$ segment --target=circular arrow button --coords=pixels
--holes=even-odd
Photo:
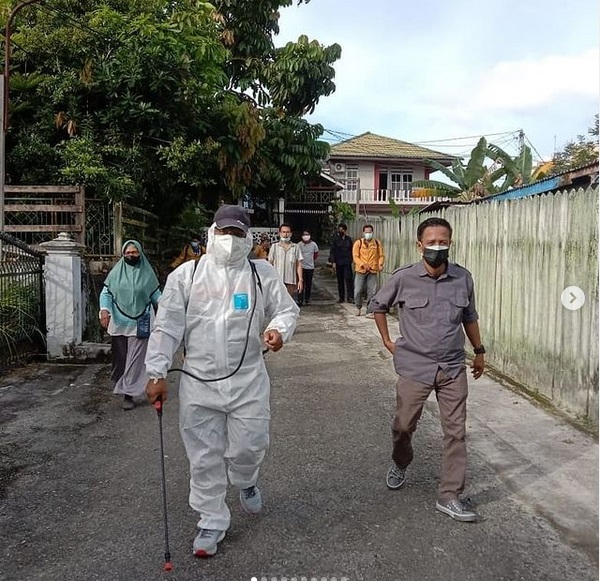
[[[584,305],[585,301],[585,295],[584,291],[580,288],[576,286],[570,286],[565,288],[561,294],[561,302],[564,307],[569,310],[578,310]]]

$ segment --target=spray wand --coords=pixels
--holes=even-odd
[[[161,467],[162,485],[163,514],[164,522],[165,544],[165,554],[164,552],[165,563],[163,567],[165,571],[171,571],[173,567],[171,560],[169,545],[167,509],[166,482],[164,452],[163,430],[162,425],[162,400],[158,398],[153,405],[157,412],[159,424],[160,444]]]

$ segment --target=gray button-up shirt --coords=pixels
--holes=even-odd
[[[398,269],[374,297],[371,304],[373,312],[388,312],[389,308],[398,305],[400,314],[400,336],[397,340],[393,359],[396,372],[401,375],[432,386],[439,368],[452,377],[456,377],[465,366],[465,337],[462,324],[478,320],[475,304],[473,277],[465,268],[449,263],[446,272],[436,279],[429,274],[423,264],[419,263]]]

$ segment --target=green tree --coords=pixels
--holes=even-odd
[[[356,214],[354,208],[349,203],[339,200],[335,200],[331,206],[330,219],[336,229],[339,223],[346,223],[352,221],[356,218]]]
[[[14,51],[11,66],[11,126],[7,141],[7,176],[12,183],[75,183],[85,185],[89,193],[117,200],[127,199],[161,213],[180,207],[185,200],[195,197],[194,187],[180,179],[179,170],[168,166],[162,159],[161,146],[165,144],[198,141],[209,151],[211,145],[202,123],[202,112],[209,107],[215,108],[215,93],[227,81],[223,70],[227,52],[220,41],[218,26],[211,16],[214,11],[210,5],[199,3],[191,10],[191,2],[168,3],[149,0],[124,0],[109,2],[57,0],[51,3],[27,7],[18,14],[13,35]]]
[[[319,161],[327,155],[327,145],[319,139],[323,129],[300,118],[314,109],[320,98],[333,92],[334,63],[342,51],[337,44],[327,48],[305,38],[277,49],[272,38],[278,31],[279,7],[291,5],[292,0],[263,0],[251,3],[240,0],[219,0],[212,4],[198,0],[53,0],[22,9],[14,23],[10,92],[11,127],[7,139],[7,179],[13,183],[74,183],[86,185],[87,192],[117,200],[127,199],[159,213],[168,223],[191,201],[215,207],[218,199],[230,201],[246,192],[266,198],[281,195],[282,190],[301,187],[305,176],[319,172]],[[0,0],[4,19],[16,1]]]
[[[570,170],[592,163],[598,163],[599,157],[598,143],[599,127],[599,117],[596,113],[594,121],[594,125],[588,129],[587,134],[595,139],[591,139],[583,135],[578,135],[575,141],[570,141],[559,151],[555,153],[553,161],[551,173],[554,174],[561,173]]]

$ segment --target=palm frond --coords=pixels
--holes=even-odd
[[[485,138],[481,137],[478,143],[472,151],[465,173],[465,185],[469,187],[469,188],[476,184],[483,176],[486,170],[484,163],[487,151],[487,142]]]
[[[459,179],[451,169],[449,169],[435,160],[425,160],[426,163],[430,164],[432,168],[443,173],[447,177],[452,181],[460,186],[463,185]]]

